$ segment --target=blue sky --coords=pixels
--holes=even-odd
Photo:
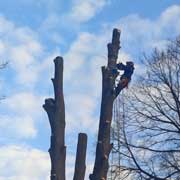
[[[106,64],[106,56],[107,54],[106,45],[111,39],[111,34],[114,27],[121,29],[121,48],[118,61],[134,60],[136,67],[135,76],[144,72],[139,60],[144,52],[148,53],[158,46],[161,50],[167,45],[167,39],[174,38],[180,33],[180,0],[153,0],[149,1],[145,0],[75,0],[69,1],[49,0],[15,0],[17,1],[7,0],[0,3],[0,56],[2,61],[8,61],[9,65],[5,70],[1,71],[0,86],[1,94],[6,96],[5,100],[0,103],[0,115],[1,119],[0,126],[0,180],[13,180],[17,179],[24,180],[43,180],[49,177],[50,164],[48,152],[50,132],[48,118],[42,107],[45,98],[49,97],[53,97],[53,89],[50,78],[53,77],[54,68],[53,63],[53,59],[58,55],[63,56],[65,61],[64,80],[64,86],[66,106],[66,144],[68,149],[67,160],[67,179],[72,179],[72,177],[78,132],[87,132],[89,137],[87,163],[87,177],[92,168],[94,157],[94,146],[96,138],[98,124],[101,87],[101,74],[100,67]]]

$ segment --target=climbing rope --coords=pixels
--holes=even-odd
[[[122,91],[120,95],[117,98],[114,103],[113,110],[113,120],[112,127],[111,140],[114,145],[114,147],[112,150],[111,154],[110,167],[110,171],[109,180],[120,180],[121,178],[121,172],[120,174],[121,168],[121,157],[119,152],[121,147],[120,146],[120,139],[121,134],[120,130],[122,125],[121,122],[124,121],[125,115],[125,107],[124,96],[124,92]],[[116,169],[115,171],[115,167],[119,167]]]

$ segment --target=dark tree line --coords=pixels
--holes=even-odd
[[[114,163],[114,178],[118,171],[120,171],[120,175],[117,179],[130,180],[128,179],[139,180],[180,180],[180,36],[177,39],[169,43],[166,49],[160,51],[156,49],[150,56],[144,56],[144,67],[146,70],[144,74],[140,76],[138,80],[125,95],[124,100],[124,104],[121,100],[121,104],[119,116],[120,128],[115,130],[114,139],[120,143],[120,148],[115,148],[112,150],[120,155],[121,163],[120,168]],[[122,102],[125,108],[122,112]]]

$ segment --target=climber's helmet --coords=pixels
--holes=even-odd
[[[126,64],[128,66],[134,67],[134,63],[131,61],[127,61]]]

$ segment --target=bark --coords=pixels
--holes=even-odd
[[[120,31],[114,28],[113,33],[112,42],[108,44],[108,63],[107,67],[102,67],[102,96],[101,105],[100,118],[98,135],[98,139],[96,149],[96,154],[94,167],[93,172],[90,176],[90,180],[106,180],[107,178],[107,174],[109,166],[108,159],[109,159],[109,155],[114,144],[110,144],[110,130],[111,126],[112,116],[113,103],[116,97],[112,92],[115,86],[115,80],[117,75],[112,74],[112,70],[116,68],[117,61],[119,49],[120,49]]]
[[[49,152],[51,160],[51,174],[50,179],[53,180],[65,180],[65,166],[66,152],[65,139],[64,141],[65,135],[65,109],[63,91],[63,58],[61,57],[56,57],[54,61],[55,65],[55,74],[53,79],[52,80],[54,88],[54,99],[50,98],[45,100],[45,104],[43,106],[48,115],[49,120],[51,128],[51,140]]]
[[[77,151],[76,156],[75,171],[73,180],[84,180],[85,176],[86,164],[85,166],[86,157],[87,141],[87,135],[83,133],[79,133],[78,140]]]

